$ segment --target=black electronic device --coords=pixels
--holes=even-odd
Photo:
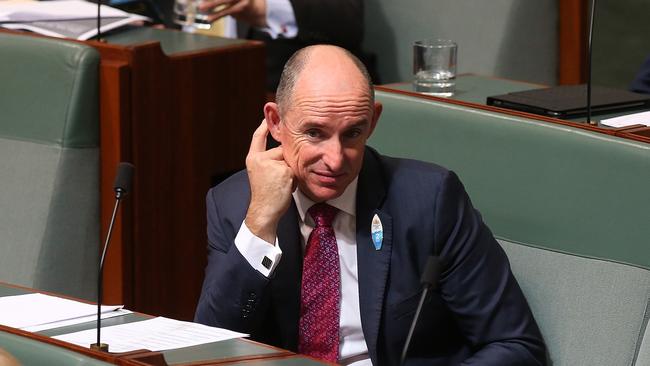
[[[568,85],[523,91],[488,97],[487,104],[494,106],[563,119],[577,118],[587,116],[586,123],[594,124],[591,119],[592,114],[600,114],[620,112],[629,110],[646,109],[650,107],[650,95],[641,94],[623,90],[592,85],[592,43],[596,5],[596,0],[591,0],[590,19],[588,32],[587,63],[587,83],[579,85]]]
[[[592,86],[589,94],[587,84],[569,85],[523,91],[488,97],[487,104],[494,106],[563,119],[582,117],[591,115],[617,112],[630,110],[650,108],[650,95],[641,94],[628,91],[597,86]],[[592,95],[588,104],[588,94]]]

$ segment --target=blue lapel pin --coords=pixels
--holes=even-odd
[[[383,227],[380,219],[376,213],[373,217],[371,225],[371,235],[375,249],[377,251],[381,249],[383,241]]]

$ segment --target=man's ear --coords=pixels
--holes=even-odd
[[[383,109],[383,105],[379,102],[375,102],[374,107],[373,115],[370,128],[370,132],[368,136],[369,137],[371,136],[378,122],[378,121]]]
[[[281,135],[280,126],[281,120],[278,105],[273,102],[267,102],[264,107],[264,111],[265,119],[267,123],[268,129],[273,138],[277,141],[281,143]]]

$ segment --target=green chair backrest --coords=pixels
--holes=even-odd
[[[549,351],[550,364],[555,366],[600,365],[648,365],[647,355],[650,351],[650,346],[641,344],[647,329],[648,307],[648,297],[650,293],[650,271],[639,267],[603,260],[577,256],[529,246],[500,239],[501,245],[507,253],[513,271],[529,303],[542,332]]]
[[[369,144],[385,154],[435,162],[456,171],[464,183],[472,201],[505,249],[513,270],[529,302],[549,347],[549,356],[553,365],[647,365],[650,360],[650,344],[646,337],[650,288],[650,189],[650,145],[535,120],[387,92],[377,92],[377,100],[384,105],[383,113]]]
[[[94,298],[99,240],[99,163],[98,76],[99,54],[95,49],[79,43],[24,35],[0,33],[0,157],[0,276],[1,281],[87,298]]]
[[[650,145],[545,122],[386,92],[377,92],[377,100],[384,104],[384,111],[369,144],[385,154],[435,162],[457,172],[464,183],[474,203],[495,235],[515,241],[576,254],[650,267],[650,161]]]

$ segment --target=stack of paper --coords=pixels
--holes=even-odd
[[[11,29],[23,29],[50,36],[70,38],[81,40],[87,40],[97,35],[97,5],[86,1],[78,0],[61,0],[59,1],[0,1],[0,26]],[[101,31],[106,32],[133,22],[150,20],[145,17],[128,13],[102,4],[101,9]]]
[[[635,125],[641,125],[650,126],[650,112],[641,112],[639,113],[628,114],[623,116],[606,119],[601,120],[601,124],[617,128],[630,126]]]
[[[67,325],[84,323],[96,319],[97,306],[76,301],[37,293],[31,294],[0,297],[0,324],[29,331],[38,331]],[[123,315],[131,312],[123,309],[122,305],[117,306],[102,306],[102,318]]]
[[[194,323],[179,321],[160,317],[147,320],[107,327],[102,327],[102,342],[109,344],[111,352],[125,352],[142,349],[157,351],[186,347],[207,343],[248,336],[244,334]],[[48,329],[92,321],[96,319],[97,306],[80,302],[42,294],[34,294],[0,297],[0,324],[33,332]],[[86,347],[96,341],[96,328],[88,330],[52,337],[71,343]],[[121,306],[101,306],[102,318],[122,315],[132,313]]]
[[[174,320],[162,317],[152,319],[102,328],[102,342],[109,344],[110,352],[125,352],[143,349],[154,351],[160,351],[185,347],[243,337],[248,335],[219,328],[211,327],[199,324]],[[54,338],[85,347],[96,341],[96,331],[92,329],[53,337]]]

